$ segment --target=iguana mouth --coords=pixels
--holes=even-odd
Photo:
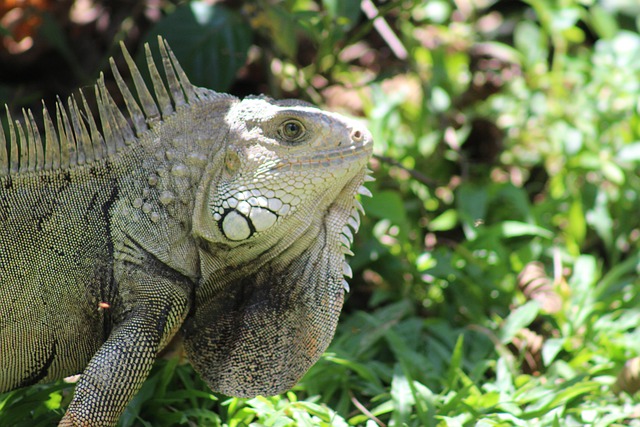
[[[351,170],[364,167],[371,155],[372,149],[372,140],[370,136],[361,142],[353,144],[348,147],[341,147],[334,149],[320,152],[310,157],[290,158],[283,159],[268,169],[269,172],[283,169],[292,170],[302,169],[308,171],[310,167],[321,167],[326,168],[335,165],[340,165],[347,161],[349,162],[350,166],[347,170]]]

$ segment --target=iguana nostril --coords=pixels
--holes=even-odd
[[[352,140],[356,141],[357,142],[361,142],[363,139],[363,135],[362,131],[358,130],[356,130],[352,132],[351,136]]]

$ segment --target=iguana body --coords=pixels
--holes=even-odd
[[[29,113],[23,123],[10,124],[6,140],[0,130],[0,392],[83,372],[61,425],[112,425],[145,379],[158,352],[176,335],[182,336],[189,360],[213,390],[236,396],[279,393],[292,386],[323,352],[334,333],[349,270],[343,259],[358,223],[357,201],[353,198],[366,178],[366,164],[371,153],[371,134],[348,119],[295,101],[276,101],[261,97],[242,100],[192,86],[164,42],[160,43],[168,92],[146,50],[157,103],[151,96],[125,50],[140,102],[136,102],[113,65],[114,74],[129,110],[129,121],[116,108],[101,79],[95,89],[99,110],[99,126],[92,117],[82,96],[82,108],[71,98],[67,112],[58,102],[55,124],[46,111],[42,139]]]

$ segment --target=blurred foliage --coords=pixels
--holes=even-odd
[[[242,95],[253,92],[306,99],[365,119],[375,137],[373,198],[361,200],[367,212],[354,246],[352,290],[332,346],[293,391],[281,396],[246,400],[214,395],[189,367],[173,360],[159,363],[121,421],[122,426],[513,426],[638,426],[640,287],[638,276],[640,222],[633,212],[640,212],[640,5],[624,0],[529,0],[518,2],[490,0],[393,0],[373,2],[357,0],[265,0],[204,3],[140,2],[124,14],[99,1],[92,7],[112,14],[102,28],[98,17],[79,25],[57,18],[61,12],[43,0],[42,19],[20,26],[20,37],[32,37],[32,47],[22,52],[10,35],[13,27],[0,18],[5,51],[0,54],[0,65],[34,50],[55,53],[63,69],[72,69],[76,86],[88,83],[104,66],[120,39],[134,47],[163,33],[195,82]],[[60,418],[70,398],[72,386],[57,382],[0,395],[0,425],[49,425]],[[46,96],[48,88],[71,88],[69,81],[46,79],[40,90],[28,79],[17,81],[0,66],[0,95],[18,107],[34,103],[34,94]],[[71,33],[89,29],[99,47],[85,62],[86,43],[72,44]],[[23,61],[38,65],[38,57]]]

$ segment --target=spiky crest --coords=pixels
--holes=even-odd
[[[166,41],[158,36],[161,59],[168,88],[163,81],[152,58],[149,46],[145,45],[146,58],[153,88],[153,95],[144,83],[140,72],[121,41],[121,48],[136,90],[138,102],[125,83],[114,62],[110,59],[111,69],[128,111],[128,120],[120,111],[106,88],[102,73],[94,88],[100,125],[96,121],[89,107],[84,93],[80,92],[80,104],[73,96],[68,99],[65,107],[59,97],[56,103],[56,115],[55,124],[43,102],[43,119],[44,143],[31,112],[23,110],[22,120],[14,120],[5,105],[8,124],[8,136],[0,128],[0,177],[20,173],[55,170],[78,166],[112,156],[121,151],[149,129],[170,115],[179,107],[209,98],[211,94],[195,88],[189,81]]]

